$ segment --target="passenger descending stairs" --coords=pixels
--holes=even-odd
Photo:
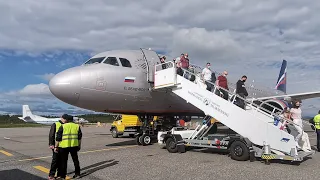
[[[254,110],[247,111],[226,100],[190,81],[182,76],[176,75],[175,71],[175,67],[159,70],[156,65],[155,78],[155,85],[154,89],[158,89],[166,87],[172,89],[173,93],[186,100],[186,103],[189,103],[201,110],[207,115],[219,120],[223,124],[231,129],[243,137],[249,139],[254,145],[262,146],[266,144],[272,149],[286,154],[290,154],[293,147],[296,153],[296,144],[293,136],[285,131],[281,130],[273,124],[274,120],[274,117],[255,107],[251,106]],[[229,91],[230,96],[234,94]]]

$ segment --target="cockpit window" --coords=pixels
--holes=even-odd
[[[119,58],[121,63],[123,67],[132,67],[130,61],[124,58]]]
[[[112,65],[116,66],[119,66],[119,64],[116,57],[108,57],[103,63]]]
[[[92,58],[88,60],[85,64],[98,64],[102,62],[104,58],[105,60],[105,57],[104,57],[99,57],[95,58]]]

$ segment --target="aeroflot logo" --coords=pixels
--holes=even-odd
[[[209,101],[206,97],[203,102],[204,102],[205,105],[209,105]]]

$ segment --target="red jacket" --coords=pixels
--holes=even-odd
[[[225,76],[221,75],[218,77],[218,85],[223,88],[227,90],[229,90],[228,86],[227,79]]]
[[[189,66],[189,59],[184,57],[183,56],[180,60],[181,64],[181,67],[184,68],[188,68]]]

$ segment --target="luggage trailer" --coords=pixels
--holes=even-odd
[[[300,151],[297,152],[294,147],[289,154],[284,153],[270,148],[270,145],[266,144],[259,146],[255,145],[249,141],[249,139],[243,137],[236,133],[217,133],[218,129],[217,123],[210,124],[211,118],[210,116],[206,116],[203,121],[203,125],[198,125],[195,130],[187,130],[182,127],[175,127],[168,131],[162,131],[158,132],[158,143],[162,148],[166,148],[170,153],[184,153],[187,149],[192,148],[201,148],[218,149],[225,150],[229,151],[230,157],[235,160],[240,161],[244,161],[249,160],[252,162],[259,158],[266,162],[265,164],[269,165],[271,160],[282,160],[289,161],[293,164],[302,162],[307,156],[314,155],[315,151],[308,152]]]

